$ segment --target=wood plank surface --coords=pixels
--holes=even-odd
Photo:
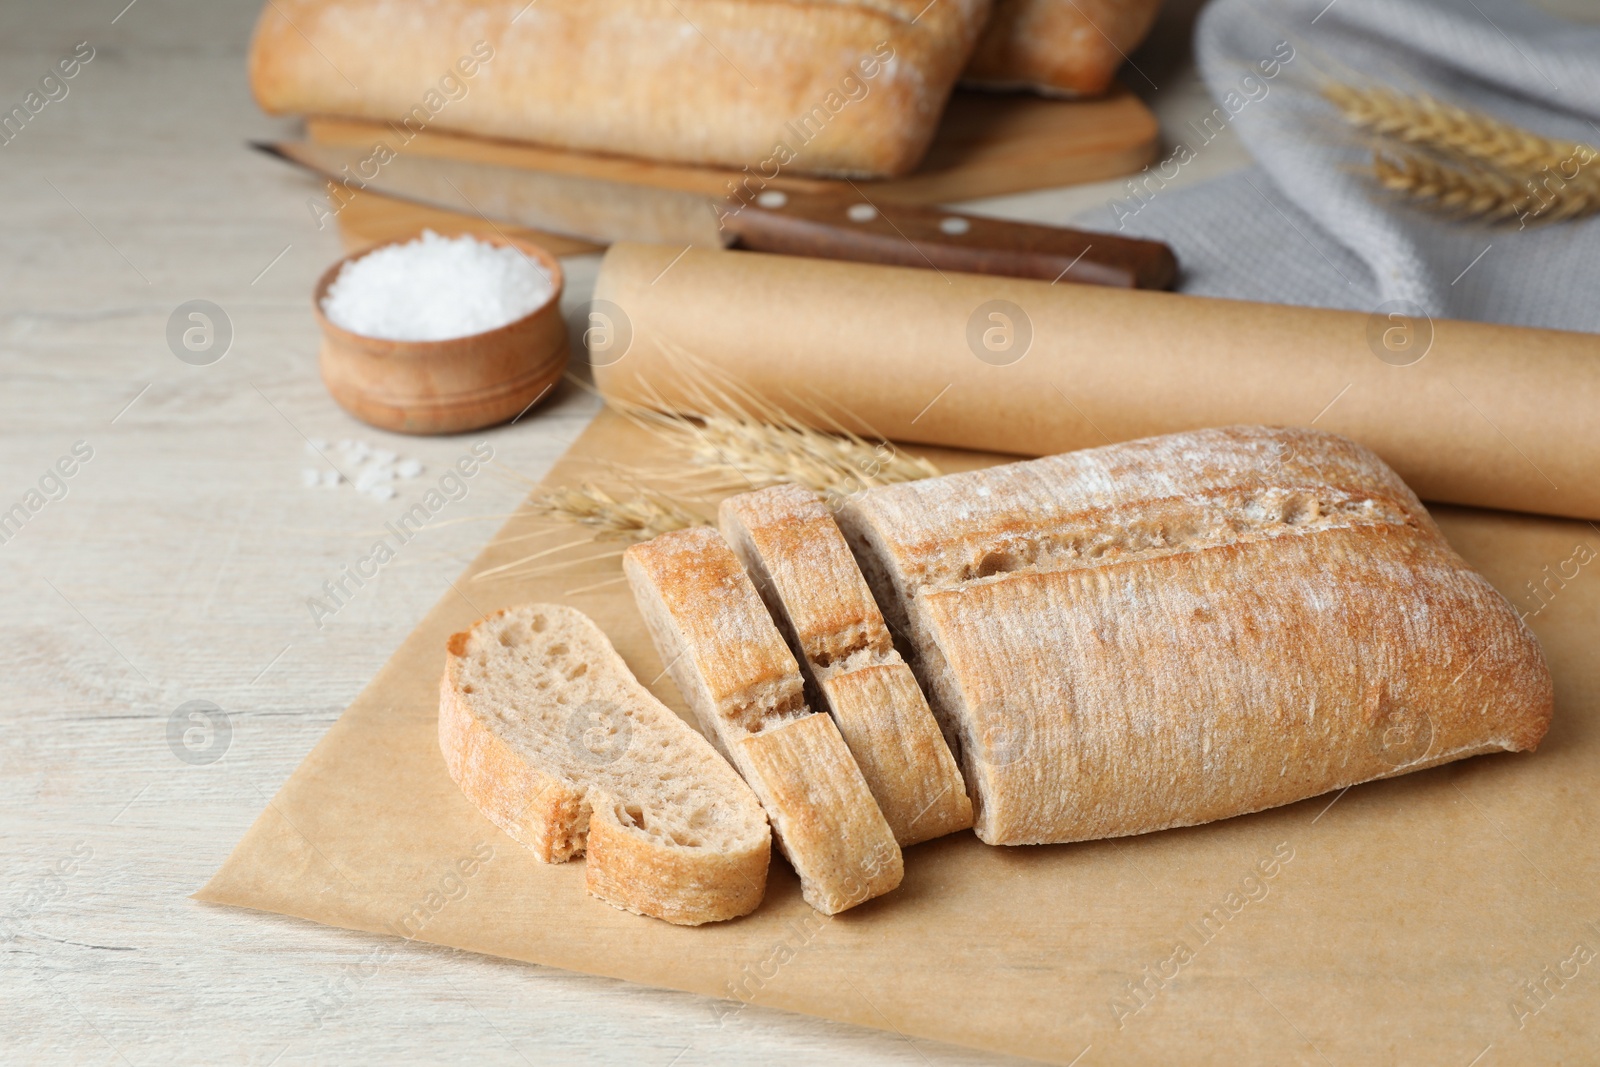
[[[9,109],[82,40],[96,55],[0,154],[0,502],[9,508],[81,439],[95,454],[0,552],[0,862],[0,1009],[5,1019],[0,1060],[8,1064],[625,1064],[967,1064],[985,1061],[966,1050],[754,1006],[718,1027],[710,999],[196,903],[189,896],[213,874],[265,804],[524,494],[524,481],[488,474],[319,629],[305,602],[364,553],[382,524],[416,501],[471,442],[380,434],[353,421],[331,401],[317,377],[311,286],[342,249],[306,208],[321,185],[244,147],[248,139],[298,139],[300,124],[262,117],[247,93],[243,56],[259,0],[0,4],[0,101]],[[392,501],[301,485],[307,437],[360,439],[423,461],[428,470]],[[591,419],[597,404],[571,387],[527,419],[490,437],[503,470],[537,479]],[[227,355],[208,367],[180,362],[164,336],[174,310],[197,298],[224,308],[235,334]],[[230,716],[223,758],[204,766],[179,759],[167,736],[175,711],[191,700],[210,700]],[[1120,183],[1017,195],[992,210],[1055,221],[1115,196]],[[1208,108],[1191,68],[1135,58],[1174,107],[1170,125]],[[566,259],[572,306],[587,299],[594,259]],[[1205,164],[1240,161],[1222,141]]]

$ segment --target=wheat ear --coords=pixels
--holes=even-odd
[[[682,350],[668,350],[681,396],[674,404],[645,384],[646,404],[607,401],[622,414],[684,452],[701,475],[715,481],[707,492],[740,492],[782,482],[794,482],[825,495],[833,504],[859,489],[938,476],[940,470],[928,460],[906,454],[887,441],[866,439],[814,407],[809,422],[752,392]],[[816,429],[812,423],[830,424],[829,431]]]
[[[712,498],[783,482],[795,482],[822,493],[832,507],[857,489],[936,476],[941,472],[932,462],[902,453],[886,440],[867,440],[813,406],[813,420],[832,427],[832,433],[820,430],[759,397],[681,350],[669,350],[693,413],[684,414],[648,388],[645,405],[607,400],[614,409],[685,456],[691,471],[613,470],[633,482],[699,481],[689,498]],[[603,537],[640,542],[670,531],[708,523],[683,498],[656,490],[643,490],[622,497],[587,481],[579,486],[535,490],[528,507],[539,516],[594,528],[596,537],[552,546],[482,572],[474,580],[508,579],[543,574],[577,564],[613,558],[621,552],[607,552],[545,564],[538,562]],[[619,580],[614,578],[567,593],[588,591]],[[519,534],[503,539],[503,543],[537,535]]]
[[[1529,182],[1519,182],[1491,168],[1447,165],[1425,155],[1404,150],[1376,151],[1371,166],[1381,186],[1459,217],[1503,221],[1513,218],[1529,221],[1553,222],[1600,211],[1600,188],[1568,184],[1556,189],[1545,188],[1548,198],[1537,194]]]
[[[560,487],[537,492],[530,502],[530,508],[535,514],[592,527],[601,535],[636,540],[646,540],[670,531],[702,524],[706,521],[676,499],[661,493],[642,492],[621,499],[590,482],[577,487]]]
[[[584,564],[621,557],[622,550],[603,551],[576,558],[567,558],[545,563],[538,562],[576,548],[595,545],[600,539],[617,539],[628,542],[645,540],[678,529],[704,524],[705,520],[671,496],[645,490],[623,499],[587,481],[580,486],[537,489],[527,505],[534,514],[568,524],[585,525],[597,531],[592,536],[548,547],[476,573],[472,581],[501,581],[538,576]],[[519,534],[495,542],[501,544],[549,533],[548,529],[531,534]],[[608,580],[567,593],[587,591],[612,582]]]
[[[1383,87],[1360,88],[1336,83],[1322,87],[1323,96],[1335,105],[1350,123],[1392,139],[1439,150],[1493,166],[1514,175],[1532,177],[1545,168],[1557,168],[1577,160],[1580,168],[1596,157],[1596,149],[1579,143],[1551,139],[1487,115],[1448,104],[1427,95],[1408,96]],[[1580,169],[1576,176],[1593,181]]]
[[[1374,174],[1384,188],[1426,203],[1437,209],[1463,217],[1496,221],[1510,219],[1527,211],[1533,198],[1520,184],[1491,170],[1483,169],[1468,170],[1444,165],[1419,153],[1397,150],[1375,152],[1372,165]]]

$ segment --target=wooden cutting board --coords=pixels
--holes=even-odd
[[[928,156],[916,171],[901,178],[859,183],[874,196],[918,204],[952,203],[1111,178],[1138,170],[1155,158],[1160,127],[1141,99],[1119,85],[1107,96],[1087,101],[1051,100],[1024,94],[957,93],[952,99]],[[424,131],[409,143],[405,151],[649,184],[715,195],[726,194],[741,172],[561,151],[527,144]],[[533,240],[560,256],[598,250],[597,245],[365,193],[351,200],[337,216],[343,241],[351,250],[411,235],[425,226],[445,233],[498,232]],[[323,143],[369,145],[390,135],[385,124],[361,120],[313,117],[306,122],[309,139]],[[846,188],[844,181],[782,176],[774,186],[816,190]]]

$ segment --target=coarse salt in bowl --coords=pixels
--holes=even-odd
[[[448,238],[426,229],[417,239],[384,246],[344,264],[320,304],[330,322],[355,334],[388,340],[426,341],[456,338],[487,332],[516,321],[549,301],[555,290],[551,277],[537,262],[510,245],[497,245],[466,235]]]
[[[323,380],[335,400],[357,418],[384,429],[421,434],[459,433],[519,418],[553,392],[568,364],[568,337],[560,306],[564,272],[555,256],[533,242],[502,235],[450,238],[425,230],[419,236],[346,257],[326,270],[313,293],[312,306],[323,335],[319,363]]]

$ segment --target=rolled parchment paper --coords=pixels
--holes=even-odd
[[[822,429],[837,421],[892,440],[1034,456],[1177,431],[1241,423],[1308,426],[1344,434],[1375,450],[1425,499],[1600,520],[1600,335],[1429,319],[1414,308],[1386,305],[1367,314],[770,255],[623,243],[609,249],[597,280],[588,336],[597,387],[606,398],[691,411],[703,407],[708,379],[730,381]]]

